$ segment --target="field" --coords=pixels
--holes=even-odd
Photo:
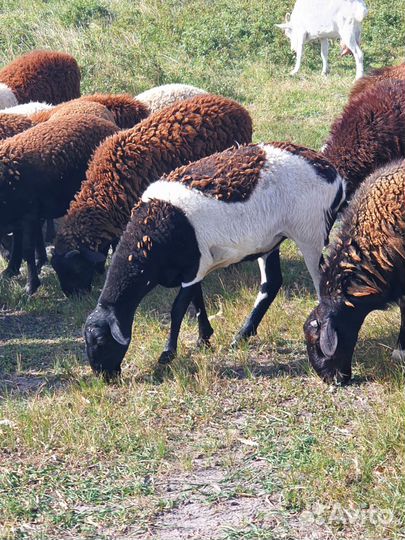
[[[353,384],[345,388],[327,386],[310,370],[303,341],[302,324],[317,301],[309,275],[295,246],[287,242],[282,249],[284,285],[253,340],[236,351],[228,346],[254,301],[260,277],[256,263],[247,263],[212,274],[203,285],[215,333],[210,350],[198,351],[196,347],[196,320],[190,315],[182,328],[180,352],[164,382],[158,383],[151,374],[168,332],[170,306],[176,292],[157,288],[146,298],[136,316],[131,347],[125,359],[122,384],[108,386],[93,376],[84,356],[81,327],[95,305],[102,283],[101,278],[89,298],[66,300],[50,267],[41,274],[43,286],[31,299],[24,294],[25,274],[12,281],[0,281],[0,539],[229,540],[334,539],[397,540],[405,537],[405,370],[390,359],[400,325],[397,308],[369,315],[356,348]],[[254,117],[254,141],[290,140],[318,149],[323,144],[332,121],[342,110],[354,78],[354,58],[340,58],[336,42],[330,49],[331,76],[322,78],[319,45],[306,46],[303,68],[297,78],[288,77],[294,61],[285,36],[274,26],[292,6],[293,1],[153,0],[71,0],[3,0],[0,4],[0,65],[33,48],[65,49],[76,57],[82,69],[82,93],[128,91],[134,95],[154,85],[183,81],[239,100]],[[369,15],[365,22],[362,41],[366,69],[400,62],[404,58],[405,14],[402,1],[368,0]]]

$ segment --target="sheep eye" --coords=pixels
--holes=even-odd
[[[318,328],[319,326],[319,324],[317,320],[315,319],[310,322],[310,326],[314,328]]]

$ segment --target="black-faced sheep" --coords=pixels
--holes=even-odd
[[[198,313],[200,343],[207,343],[213,332],[205,310],[200,281],[213,270],[248,259],[258,259],[261,273],[261,286],[253,310],[235,338],[236,343],[255,334],[262,318],[277,294],[282,282],[278,246],[287,238],[293,239],[300,248],[317,289],[319,280],[319,261],[332,222],[344,198],[344,184],[331,164],[315,151],[288,143],[273,143],[264,145],[249,145],[226,150],[180,168],[149,186],[133,211],[131,220],[118,245],[96,308],[88,318],[85,327],[87,353],[93,369],[110,377],[119,373],[121,363],[131,338],[131,328],[136,308],[146,294],[158,284],[168,287],[182,286],[172,306],[170,336],[159,363],[167,363],[174,357],[181,323],[190,301],[194,304]]]
[[[376,172],[364,182],[355,195],[344,215],[341,229],[322,272],[320,287],[320,303],[309,316],[304,326],[305,335],[310,362],[320,377],[327,381],[335,379],[343,383],[348,382],[352,374],[352,357],[359,331],[365,318],[371,311],[385,309],[390,303],[399,303],[401,310],[401,325],[396,355],[405,360],[405,161],[393,163]]]
[[[87,165],[92,153],[101,141],[118,130],[117,126],[111,122],[92,115],[85,114],[66,116],[40,124],[0,143],[0,199],[1,203],[0,222],[0,235],[13,230],[22,229],[22,242],[28,267],[28,279],[27,290],[31,295],[39,285],[34,253],[35,237],[40,218],[52,218],[62,216],[66,211],[69,204],[84,178]],[[6,273],[12,273],[12,269],[7,268]]]
[[[118,240],[130,219],[131,210],[146,187],[164,174],[183,164],[229,147],[236,143],[251,142],[252,124],[248,113],[240,104],[228,99],[211,95],[201,95],[176,104],[150,116],[133,129],[121,132],[108,139],[97,149],[90,164],[81,190],[71,205],[64,224],[57,233],[52,264],[59,277],[62,289],[67,295],[84,292],[90,289],[95,266],[105,261],[109,246]]]
[[[393,66],[388,66],[381,68],[373,70],[369,75],[363,77],[356,82],[353,87],[350,94],[350,100],[357,96],[361,93],[369,89],[379,82],[385,80],[389,79],[400,80],[405,80],[405,63]]]
[[[0,70],[0,107],[4,108],[31,101],[44,101],[55,105],[75,98],[80,97],[80,71],[76,61],[71,55],[65,53],[52,51],[34,51],[21,56]]]
[[[331,132],[323,151],[326,158],[332,162],[341,175],[347,182],[347,198],[351,196],[366,177],[378,168],[393,160],[405,157],[405,81],[399,81],[389,80],[380,82],[351,100],[345,108],[342,115],[332,125]]]
[[[62,109],[68,108],[72,110],[77,106],[78,110],[83,102],[93,102],[101,104],[111,111],[114,117],[114,121],[121,129],[131,128],[149,115],[149,109],[142,103],[127,94],[94,94],[92,95],[87,95],[60,105],[49,110],[39,112],[30,116],[30,119],[35,123],[43,122],[48,120]]]
[[[166,107],[173,105],[175,102],[191,98],[197,95],[206,94],[206,91],[190,85],[177,83],[172,83],[152,88],[136,96],[135,98],[146,105],[152,113],[159,111]]]

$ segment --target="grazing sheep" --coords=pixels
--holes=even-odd
[[[72,100],[74,101],[69,101],[56,107],[51,111],[52,113],[47,121],[74,115],[90,114],[109,121],[116,124],[114,115],[109,109],[100,103],[89,101],[80,101]],[[34,124],[42,123],[35,121],[36,115],[32,115],[30,118]]]
[[[0,143],[0,199],[2,207],[0,214],[0,235],[21,228],[22,234],[23,257],[27,260],[28,272],[27,293],[32,294],[40,285],[35,264],[34,247],[37,228],[40,218],[52,218],[62,216],[66,211],[69,204],[84,178],[88,162],[97,145],[105,138],[118,130],[117,126],[111,122],[89,114],[65,116],[45,122]],[[20,270],[9,265],[5,275],[12,275]]]
[[[52,109],[54,106],[44,102],[30,101],[30,102],[18,105],[12,107],[8,107],[1,110],[0,109],[0,113],[24,115],[28,116],[38,112]]]
[[[0,140],[5,139],[28,129],[33,125],[32,121],[27,117],[22,115],[6,114],[0,113]]]
[[[352,356],[363,321],[371,311],[385,309],[389,304],[398,303],[401,310],[401,324],[397,350],[393,352],[397,358],[405,359],[405,161],[390,164],[371,175],[358,190],[344,215],[341,229],[322,272],[320,287],[320,303],[309,316],[304,326],[305,335],[310,362],[320,377],[327,381],[335,379],[343,383],[349,382],[352,374]]]
[[[111,111],[114,117],[115,122],[121,129],[131,128],[149,115],[149,109],[142,103],[133,98],[127,94],[120,94],[116,95],[110,94],[96,94],[92,95],[87,95],[60,105],[52,109],[34,114],[30,118],[34,123],[38,123],[46,121],[63,108],[68,107],[72,109],[77,106],[78,108],[84,102],[93,102],[101,104]]]
[[[162,175],[181,165],[229,147],[236,143],[251,142],[252,124],[249,114],[241,105],[229,99],[211,95],[201,95],[176,104],[150,116],[133,129],[121,132],[108,139],[97,149],[87,171],[86,179],[80,192],[72,203],[63,226],[57,233],[52,264],[59,277],[62,289],[67,295],[90,291],[94,268],[105,261],[109,246],[119,239],[130,218],[131,210],[146,187]]]
[[[80,71],[76,61],[72,56],[64,53],[52,51],[34,51],[18,58],[0,70],[0,108],[15,106],[20,103],[26,103],[32,101],[45,101],[55,105],[80,96]]]
[[[249,145],[227,150],[182,167],[149,186],[133,211],[131,220],[118,245],[96,308],[88,318],[85,327],[87,353],[93,369],[110,377],[119,374],[121,362],[131,340],[131,328],[135,311],[143,297],[158,284],[168,287],[182,286],[172,306],[170,338],[159,360],[161,364],[167,363],[175,356],[180,325],[191,300],[198,312],[199,342],[207,344],[213,332],[205,310],[201,287],[203,278],[213,270],[248,259],[258,259],[261,275],[261,286],[253,310],[235,338],[235,343],[255,334],[262,318],[277,294],[282,282],[278,246],[287,238],[293,239],[300,248],[316,288],[319,280],[319,261],[332,222],[344,198],[344,184],[332,165],[316,152],[290,143],[274,143],[263,145]]]
[[[391,161],[405,156],[405,81],[388,80],[376,83],[373,87],[349,101],[340,117],[333,123],[330,134],[323,151],[326,158],[332,162],[341,175],[347,182],[347,198],[351,196],[366,177],[379,167]]]
[[[342,55],[346,54],[349,49],[355,58],[356,68],[356,80],[363,76],[363,54],[360,48],[360,42],[361,24],[368,12],[367,8],[363,0],[336,0],[332,1],[320,0],[297,0],[291,15],[287,14],[284,23],[275,25],[283,30],[291,42],[291,49],[296,52],[296,64],[291,74],[295,75],[300,68],[304,44],[309,41],[321,40],[321,55],[323,64],[322,75],[329,72],[328,60],[329,38],[341,38]]]
[[[391,79],[398,80],[405,80],[405,63],[401,63],[403,64],[393,66],[389,66],[373,70],[369,75],[363,77],[356,82],[353,87],[350,94],[350,100],[357,96],[363,92],[369,89],[377,83],[383,80]]]
[[[195,96],[208,93],[204,90],[185,84],[173,83],[155,87],[137,95],[136,99],[145,104],[150,109],[151,113],[159,111],[166,107],[173,105],[175,102],[184,100]]]

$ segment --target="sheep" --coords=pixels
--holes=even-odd
[[[80,107],[83,102],[96,102],[106,107],[113,114],[115,123],[122,129],[131,128],[149,115],[149,110],[144,104],[133,98],[128,94],[120,94],[116,95],[110,94],[94,94],[92,95],[87,95],[60,105],[49,110],[39,112],[30,116],[30,118],[34,123],[38,123],[46,121],[63,108],[70,107],[68,108]]]
[[[363,321],[371,311],[384,309],[392,303],[398,303],[401,311],[401,324],[397,347],[392,356],[405,361],[405,161],[396,161],[373,173],[360,187],[344,215],[341,229],[323,269],[320,284],[320,303],[309,316],[304,325],[304,331],[310,362],[319,376],[328,382],[335,380],[343,384],[350,381],[352,374],[352,356]]]
[[[349,99],[352,99],[382,80],[390,79],[401,80],[405,80],[405,62],[399,65],[383,67],[378,69],[373,70],[368,76],[364,76],[355,83],[351,91]]]
[[[21,56],[0,70],[0,108],[15,106],[20,103],[26,103],[32,101],[45,101],[55,105],[80,96],[80,71],[76,61],[72,56],[65,53],[50,51],[34,51]]]
[[[2,206],[0,214],[0,235],[21,227],[23,252],[28,268],[28,280],[26,289],[29,294],[33,294],[40,284],[35,265],[34,247],[37,228],[40,218],[53,218],[63,215],[84,177],[88,162],[97,145],[105,138],[118,130],[117,126],[110,121],[88,114],[77,114],[49,120],[11,138],[6,139],[0,143],[0,199]],[[6,276],[15,273],[16,269],[10,266],[6,270]]]
[[[360,42],[361,24],[368,12],[367,8],[363,0],[337,0],[333,2],[322,0],[297,0],[291,15],[287,14],[284,22],[275,26],[282,29],[291,42],[291,49],[296,52],[296,63],[291,75],[297,74],[300,68],[304,44],[309,41],[320,39],[321,43],[321,54],[323,65],[322,74],[326,75],[329,71],[328,60],[329,38],[342,38],[342,54],[346,54],[346,48],[352,52],[356,62],[356,79],[362,78],[364,72],[363,63],[363,54],[360,48]]]
[[[29,118],[23,115],[6,114],[0,113],[0,140],[5,139],[32,127],[33,123]]]
[[[158,362],[165,365],[175,356],[180,325],[191,300],[198,313],[200,344],[208,344],[213,331],[207,317],[200,282],[213,270],[248,259],[258,259],[261,275],[261,287],[252,311],[234,340],[234,344],[256,334],[258,326],[282,284],[279,251],[279,245],[287,238],[293,239],[300,248],[316,288],[319,281],[319,261],[333,219],[344,199],[344,183],[334,168],[321,154],[295,144],[274,142],[269,144],[252,144],[229,149],[179,168],[149,186],[133,210],[131,219],[118,245],[96,308],[87,319],[84,332],[88,358],[93,369],[104,374],[108,379],[119,374],[121,362],[130,343],[131,329],[135,311],[143,297],[158,284],[168,287],[182,286],[172,306],[170,336]]]
[[[159,111],[166,107],[173,105],[175,102],[190,98],[197,95],[206,94],[206,91],[196,87],[186,84],[172,83],[152,88],[136,96],[135,98],[146,105],[152,113]]]
[[[324,147],[323,153],[328,160],[332,162],[341,175],[347,182],[347,197],[350,198],[360,184],[368,175],[379,167],[391,161],[405,156],[405,81],[388,80],[379,82],[366,91],[349,101],[342,114],[332,125],[329,137]]]
[[[130,218],[131,210],[146,187],[162,175],[181,165],[229,147],[236,143],[251,142],[252,124],[248,112],[238,103],[222,97],[207,94],[185,100],[152,115],[133,129],[121,132],[108,139],[97,149],[87,171],[86,179],[70,207],[64,223],[56,235],[54,252],[51,262],[58,276],[62,289],[66,295],[86,293],[90,290],[96,264],[101,271],[110,245],[117,242]]]
[[[35,113],[42,111],[48,110],[53,108],[54,106],[45,102],[30,101],[30,102],[18,105],[12,107],[8,107],[0,110],[0,113],[24,115],[28,116]]]

